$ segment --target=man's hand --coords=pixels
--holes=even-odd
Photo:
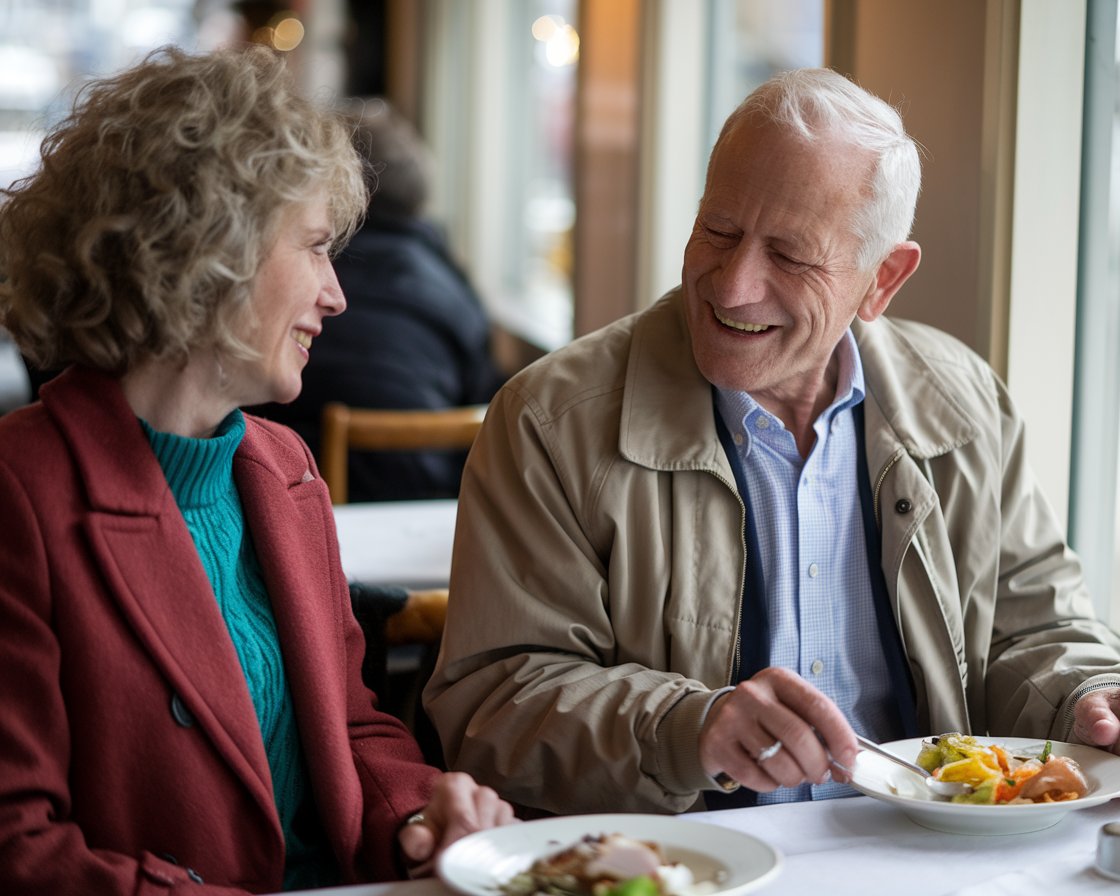
[[[782,786],[796,786],[804,782],[822,783],[831,778],[844,782],[858,752],[854,731],[835,704],[826,696],[789,670],[772,667],[763,670],[722,697],[712,706],[699,737],[699,754],[702,765],[710,776],[721,772],[754,791],[767,792]],[[772,746],[782,744],[776,752]]]
[[[1082,743],[1107,749],[1114,753],[1120,754],[1120,688],[1109,688],[1089,692],[1080,698],[1074,706],[1075,718],[1072,734]]]
[[[420,814],[422,821],[411,821],[400,830],[399,841],[404,858],[410,863],[411,876],[418,877],[430,874],[437,855],[456,840],[472,832],[506,824],[516,820],[511,806],[499,797],[493,789],[478,785],[470,775],[457,772],[444,773],[436,781],[430,801]]]

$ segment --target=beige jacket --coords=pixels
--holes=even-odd
[[[678,291],[647,310],[570,344],[517,375],[494,400],[463,477],[446,633],[438,666],[424,696],[452,767],[470,772],[515,802],[559,813],[606,811],[685,811],[712,785],[697,759],[697,736],[713,690],[731,682],[744,579],[744,510],[715,427],[711,389],[694,364]],[[1120,639],[1095,620],[1079,568],[1025,462],[1022,422],[997,377],[977,356],[953,339],[924,325],[883,320],[853,325],[865,370],[867,451],[888,589],[918,695],[919,728],[930,733],[954,730],[1061,739],[1069,737],[1073,700],[1087,689],[1120,683]]]

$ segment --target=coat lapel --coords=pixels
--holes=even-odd
[[[44,404],[68,439],[86,488],[89,507],[85,528],[94,558],[105,578],[109,595],[114,598],[146,651],[170,683],[169,708],[173,694],[178,695],[199,726],[270,818],[276,819],[269,769],[255,712],[237,655],[188,529],[147,440],[115,379],[92,371],[73,368],[42,389]]]
[[[357,623],[350,617],[348,587],[339,562],[337,540],[329,495],[323,481],[312,474],[307,456],[289,433],[282,439],[274,425],[246,416],[246,435],[235,459],[234,476],[270,597],[304,750],[323,824],[334,836],[334,842],[358,842],[361,820],[360,785],[350,752],[349,731],[336,720],[347,718],[347,622],[356,629]]]

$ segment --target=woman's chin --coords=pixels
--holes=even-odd
[[[293,401],[298,397],[302,390],[302,379],[298,377],[292,381],[288,381],[281,383],[275,383],[270,391],[270,397],[265,400],[268,402],[283,404],[287,404]]]

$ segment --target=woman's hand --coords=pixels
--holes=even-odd
[[[489,787],[478,785],[469,774],[449,771],[437,779],[429,802],[423,810],[401,829],[399,836],[400,847],[413,877],[420,877],[431,873],[434,861],[440,852],[456,840],[472,832],[510,823],[516,820],[511,806]]]

